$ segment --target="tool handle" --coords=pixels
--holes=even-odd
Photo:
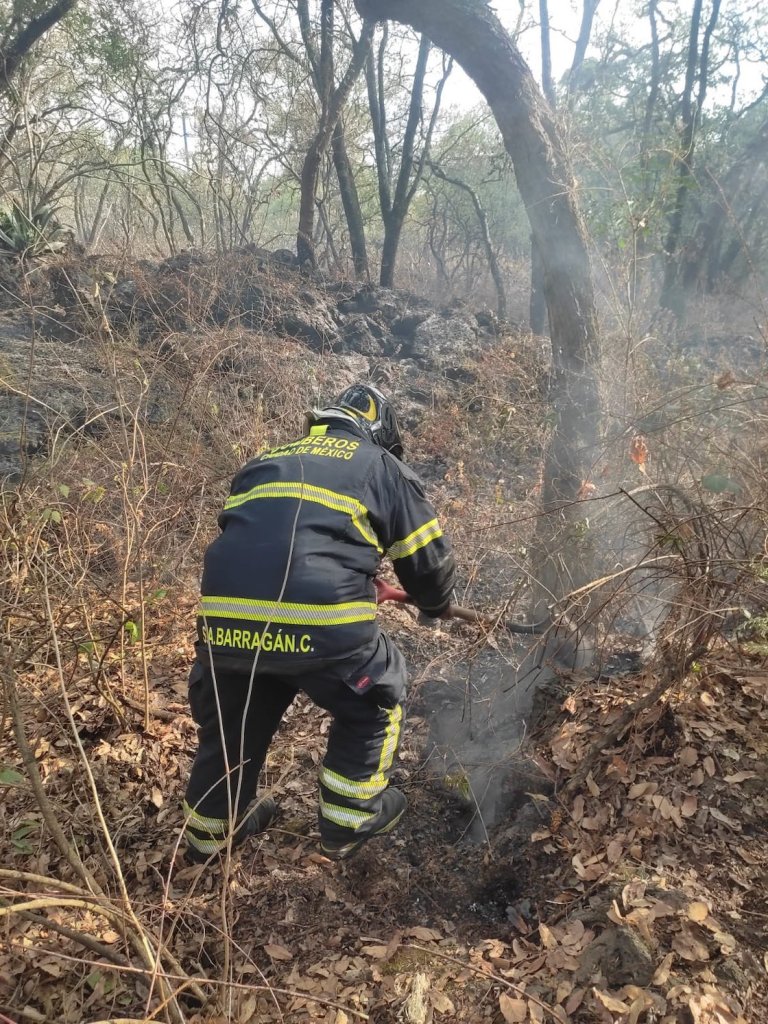
[[[413,603],[413,598],[403,590],[392,586],[384,581],[377,578],[374,582],[377,594],[377,604],[389,601],[401,603]],[[474,610],[457,605],[451,604],[443,614],[441,618],[456,618],[467,622],[488,624],[495,621],[492,617],[485,615]]]

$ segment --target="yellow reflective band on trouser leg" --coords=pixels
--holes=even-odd
[[[366,780],[355,780],[324,767],[321,771],[319,778],[320,783],[329,790],[341,796],[359,800],[370,800],[383,791],[387,786],[387,779],[383,773],[378,772]]]
[[[341,827],[356,831],[376,816],[376,812],[363,811],[328,803],[320,798],[320,811],[323,818]]]
[[[365,801],[373,799],[385,790],[388,784],[388,773],[392,766],[399,741],[403,714],[401,704],[392,709],[386,709],[387,724],[381,750],[377,771],[367,779],[361,780],[347,777],[324,766],[320,772],[319,783],[332,792],[352,800]]]
[[[185,818],[185,824],[187,828],[193,828],[214,835],[223,836],[227,833],[229,824],[228,819],[223,819],[201,816],[184,799],[183,806],[183,811]]]
[[[224,849],[226,845],[229,828],[229,819],[215,818],[201,815],[184,799],[183,806],[183,811],[185,818],[185,837],[189,845],[200,853],[208,855],[214,854]]]
[[[388,720],[378,768],[379,773],[388,772],[392,765],[399,741],[403,710],[399,703],[394,709],[387,709]]]
[[[209,855],[218,853],[226,847],[226,840],[219,841],[211,839],[208,840],[200,839],[195,833],[188,829],[185,833],[186,838],[189,845],[201,853]]]

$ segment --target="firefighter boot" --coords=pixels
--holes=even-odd
[[[264,832],[276,817],[278,809],[275,801],[271,796],[266,796],[253,803],[246,811],[235,831],[232,842],[232,849],[238,847],[248,838]],[[213,854],[199,851],[189,844],[184,854],[187,864],[203,864],[210,860]],[[221,846],[222,851],[226,849],[226,844],[224,841]]]
[[[321,849],[323,854],[331,860],[338,861],[346,859],[358,851],[363,844],[374,837],[388,833],[396,827],[405,811],[408,803],[406,796],[397,789],[389,788],[383,793],[381,810],[370,824],[365,833],[354,838],[347,842],[339,842],[321,841]]]

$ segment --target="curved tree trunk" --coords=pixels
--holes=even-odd
[[[567,521],[567,503],[577,501],[584,481],[589,479],[598,440],[600,402],[595,372],[599,346],[589,255],[565,153],[550,112],[522,56],[493,11],[481,0],[355,0],[358,11],[366,18],[398,20],[427,35],[437,45],[452,55],[474,80],[491,107],[514,166],[518,186],[527,211],[543,266],[553,354],[551,400],[555,416],[554,436],[546,458],[543,497],[550,532],[563,534]],[[542,585],[559,597],[582,573],[560,572],[558,556],[553,555],[544,567]]]
[[[13,4],[14,14],[10,23],[16,31],[12,37],[4,39],[0,51],[0,96],[11,89],[12,80],[18,72],[23,60],[38,40],[59,22],[75,7],[77,0],[56,0],[28,20],[26,24],[21,24],[23,19],[18,16],[17,5]]]
[[[370,277],[363,216],[358,192],[346,145],[343,117],[339,117],[332,138],[332,153],[347,225],[355,275],[359,280],[366,280]]]

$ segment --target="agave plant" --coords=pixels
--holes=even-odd
[[[27,212],[14,199],[8,212],[0,210],[0,256],[37,256],[61,251],[67,244],[66,232],[56,218],[56,209],[43,205]]]

